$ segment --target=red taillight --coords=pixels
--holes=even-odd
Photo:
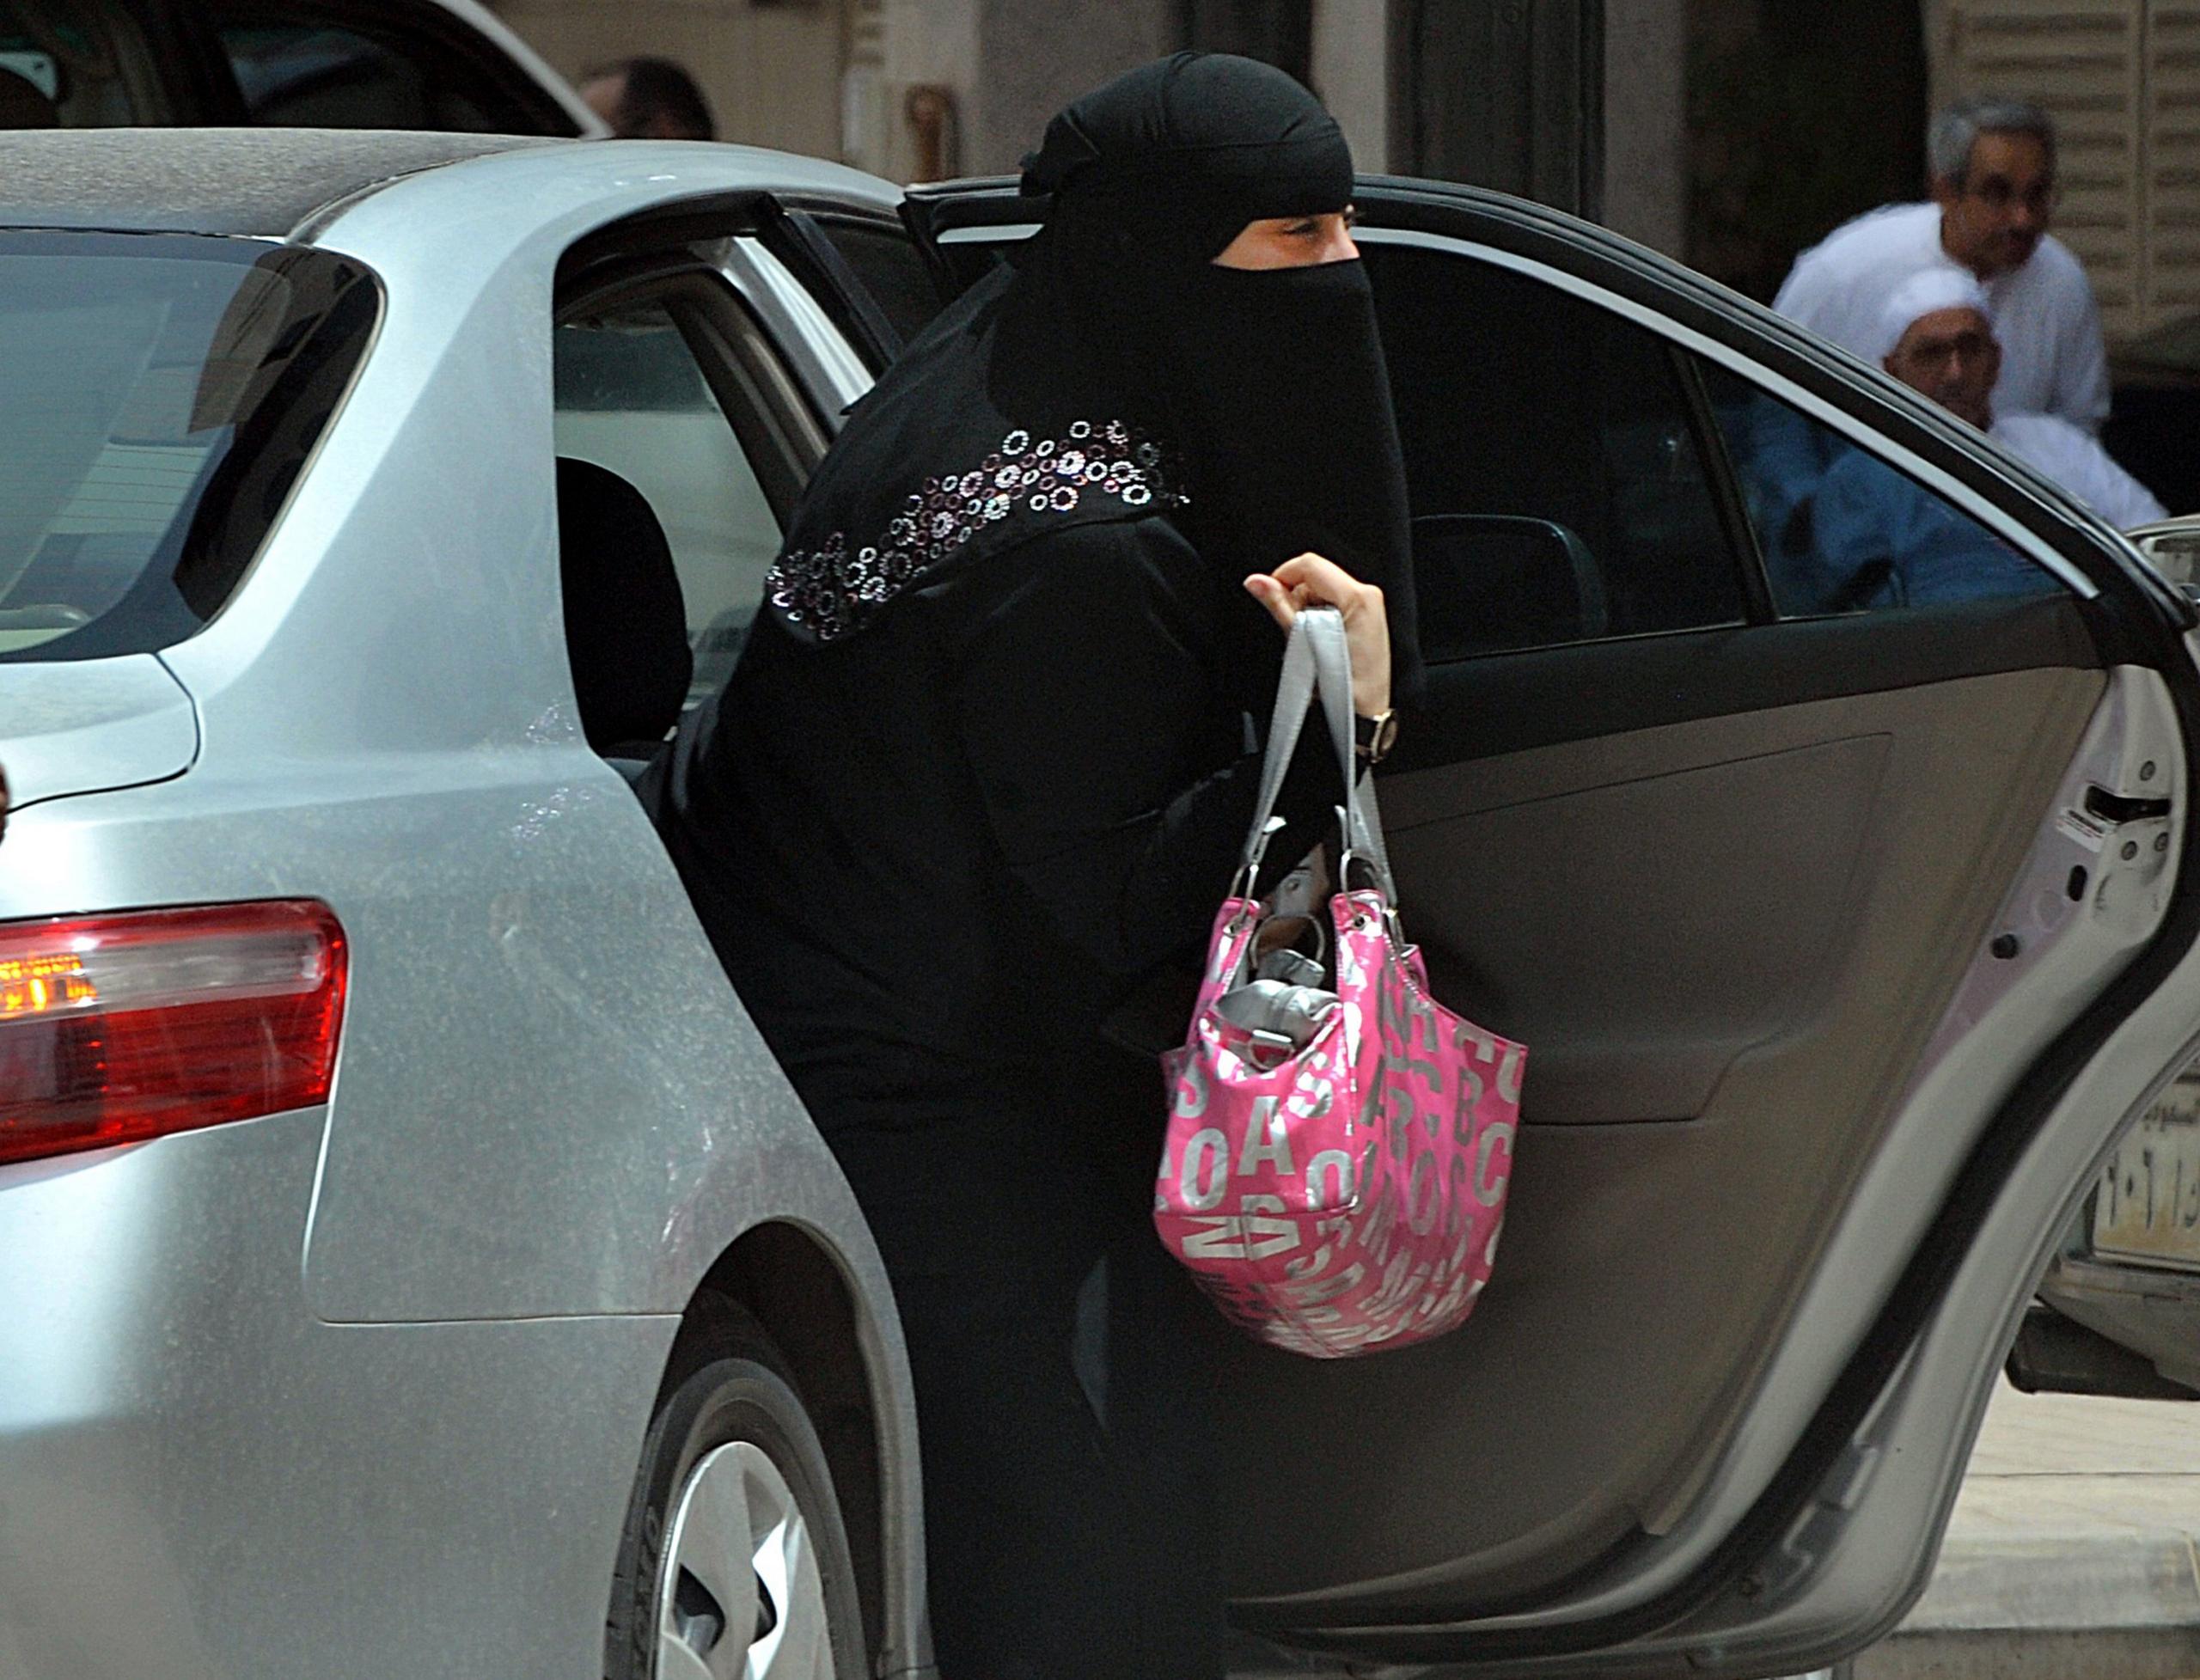
[[[119,1145],[316,1104],[327,1099],[333,1072],[345,983],[345,940],[333,913],[318,902],[288,900],[0,925],[0,1164]]]

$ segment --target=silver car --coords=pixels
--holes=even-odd
[[[20,1680],[902,1675],[927,1670],[914,1411],[888,1285],[849,1192],[722,974],[629,779],[733,664],[788,510],[846,407],[943,300],[1031,228],[1003,182],[910,194],[830,165],[735,148],[212,131],[32,134],[0,144],[0,758],[15,800],[0,847],[0,1674]],[[1226,1369],[1229,1567],[1244,1672],[1750,1677],[1817,1666],[1885,1630],[1922,1587],[1994,1376],[2039,1276],[2112,1144],[2200,1038],[2200,886],[2185,805],[2200,718],[2191,610],[2114,535],[1909,394],[1676,267],[1580,223],[1467,188],[1369,180],[1359,198],[1409,462],[1429,698],[1384,776],[1404,904],[1444,996],[1535,1047],[1510,1227],[1495,1281],[1462,1332],[1409,1352],[1330,1365],[1216,1334]],[[1832,579],[1836,473],[1910,522]],[[1995,590],[1931,584],[1916,532],[2000,557]]]

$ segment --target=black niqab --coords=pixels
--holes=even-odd
[[[802,503],[769,583],[773,621],[800,643],[824,646],[862,632],[904,594],[950,590],[981,561],[1048,528],[1171,514],[1214,564],[1240,577],[1314,550],[1385,590],[1393,640],[1393,687],[1405,698],[1419,686],[1402,461],[1367,281],[1359,262],[1255,272],[1213,263],[1249,220],[1340,211],[1352,195],[1350,155],[1337,125],[1311,94],[1278,70],[1232,56],[1182,53],[1123,76],[1058,114],[1025,169],[1024,191],[1049,201],[1042,233],[926,330],[859,406]],[[1267,656],[1250,662],[1249,704],[1274,668],[1274,638],[1247,597],[1242,642]]]

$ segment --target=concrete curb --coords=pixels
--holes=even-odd
[[[2179,1529],[2103,1533],[1950,1536],[1927,1591],[1896,1633],[1855,1660],[1855,1680],[2180,1680],[2200,1674],[2200,1564],[2192,1535]]]

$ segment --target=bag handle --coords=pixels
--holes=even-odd
[[[1339,811],[1346,850],[1336,876],[1341,888],[1349,889],[1348,867],[1354,859],[1368,864],[1386,901],[1395,907],[1396,895],[1371,777],[1359,774],[1351,700],[1352,688],[1348,642],[1341,613],[1327,605],[1303,608],[1294,619],[1286,648],[1269,731],[1256,809],[1242,857],[1237,896],[1248,895],[1268,845],[1274,809],[1297,748],[1304,721],[1316,697],[1320,699],[1344,780],[1347,799]]]

